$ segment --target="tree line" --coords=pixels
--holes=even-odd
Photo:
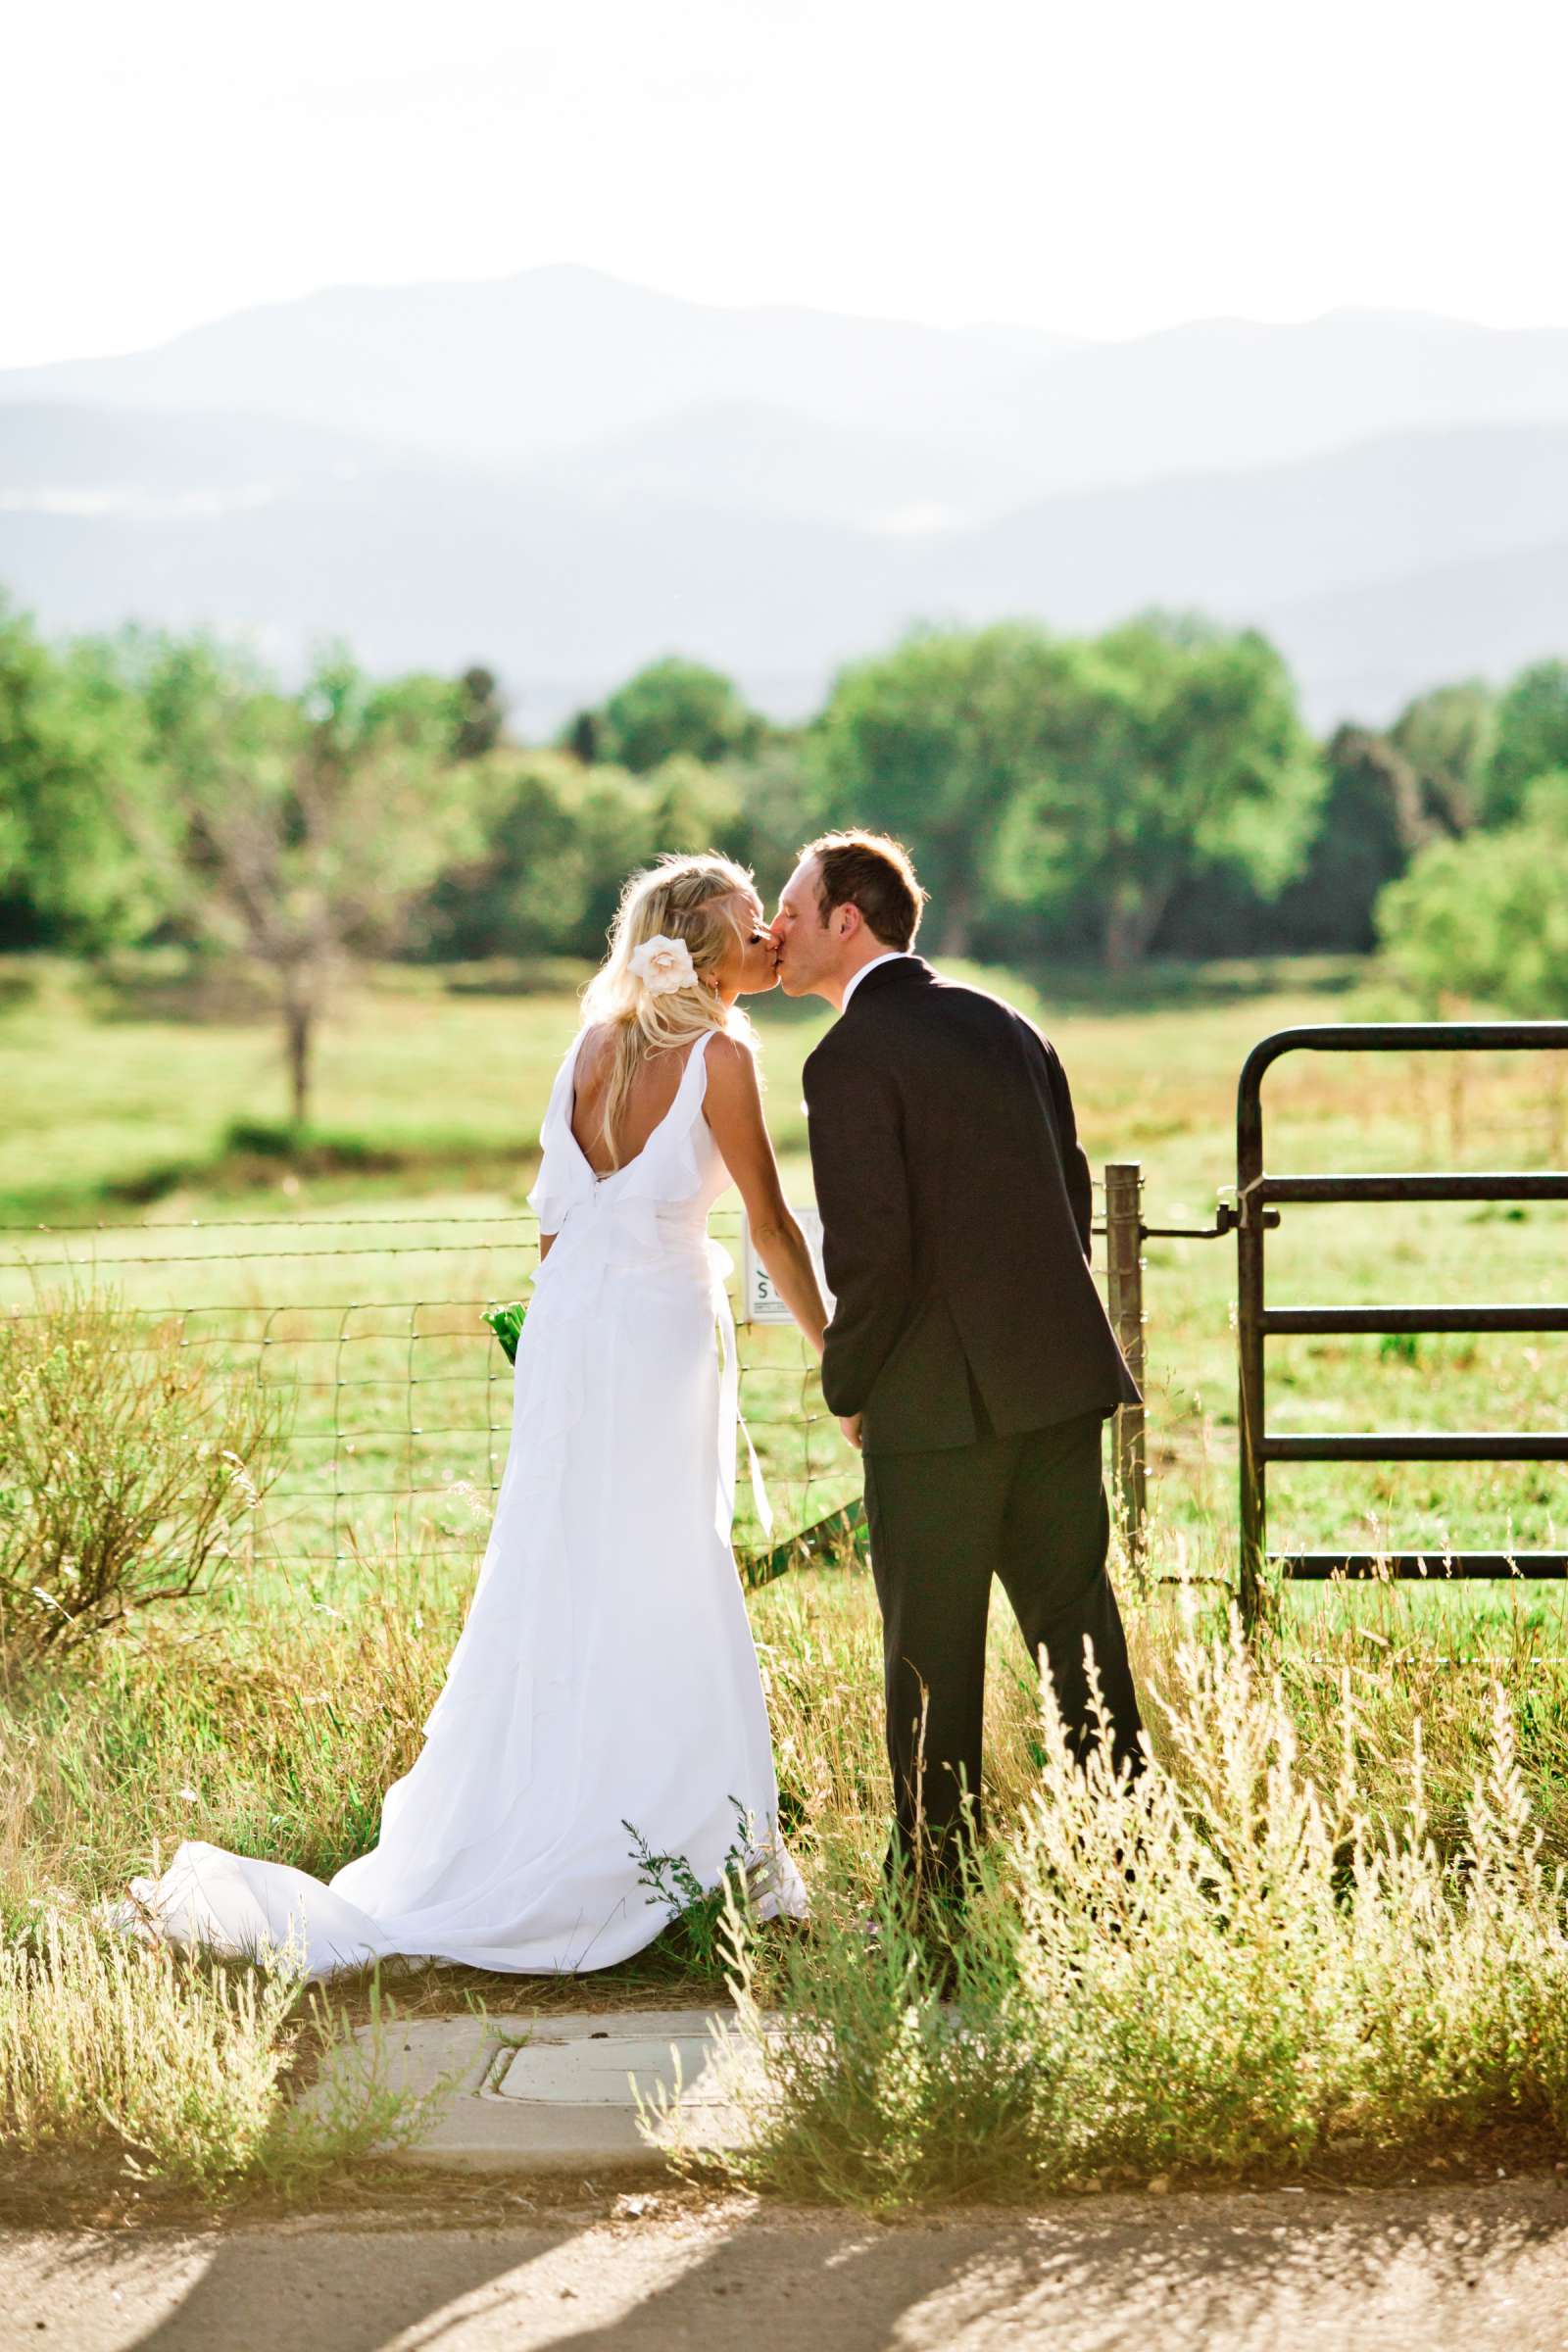
[[[271,974],[287,1041],[297,1118],[306,1115],[312,1033],[335,970],[368,953],[443,959],[599,954],[624,874],[659,852],[722,846],[775,883],[806,835],[835,821],[874,825],[906,841],[933,895],[932,944],[939,953],[1013,962],[1093,957],[1122,968],[1146,958],[1385,947],[1399,976],[1431,1006],[1473,996],[1528,1015],[1568,1011],[1568,662],[1542,661],[1500,690],[1466,681],[1422,694],[1386,730],[1347,725],[1319,744],[1304,726],[1287,666],[1267,639],[1188,616],[1149,615],[1094,637],[1064,639],[1024,621],[966,631],[926,628],[840,672],[818,716],[797,728],[770,723],[718,671],[674,657],[649,665],[545,745],[517,741],[492,672],[373,680],[333,648],[293,691],[213,640],[141,631],[51,645],[14,606],[0,601],[0,951],[51,947],[86,955],[156,941],[245,955]]]

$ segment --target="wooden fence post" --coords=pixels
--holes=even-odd
[[[1144,1384],[1145,1366],[1142,1239],[1142,1163],[1107,1163],[1104,1172],[1108,1313],[1124,1357],[1141,1390]],[[1146,1412],[1142,1405],[1123,1405],[1115,1412],[1113,1427],[1113,1489],[1130,1560],[1142,1565],[1147,1530]]]

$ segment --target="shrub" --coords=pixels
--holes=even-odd
[[[234,1553],[246,1519],[278,1473],[283,1427],[282,1396],[251,1379],[228,1378],[183,1345],[179,1325],[170,1320],[131,1334],[123,1305],[111,1294],[80,1292],[44,1298],[31,1312],[13,1311],[0,1320],[0,1642],[15,1656],[62,1652],[138,1609],[203,1590]]]

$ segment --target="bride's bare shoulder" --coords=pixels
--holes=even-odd
[[[754,1100],[758,1093],[758,1075],[756,1055],[743,1039],[721,1032],[714,1032],[706,1049],[709,1093],[721,1098]]]
[[[591,1023],[582,1030],[577,1043],[575,1056],[575,1070],[579,1079],[591,1079],[596,1076],[607,1058],[611,1043],[611,1025],[605,1022]]]

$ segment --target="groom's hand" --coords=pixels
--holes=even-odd
[[[839,1426],[847,1442],[858,1450],[861,1450],[861,1431],[862,1417],[859,1413],[850,1416],[840,1418]]]

